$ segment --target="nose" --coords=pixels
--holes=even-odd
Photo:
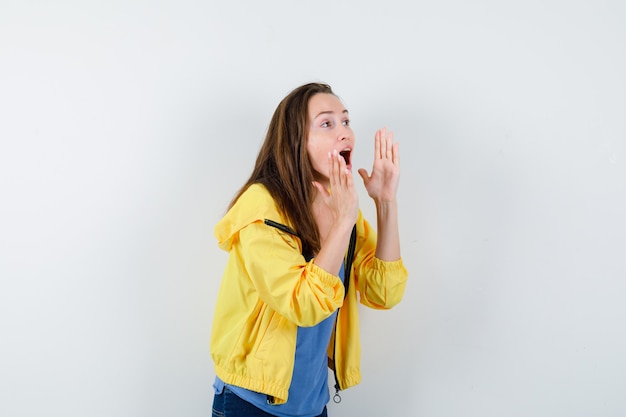
[[[338,141],[342,141],[349,140],[352,136],[352,131],[349,126],[343,126],[343,128],[341,129],[337,138]]]

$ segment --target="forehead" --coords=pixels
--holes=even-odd
[[[321,113],[342,113],[346,110],[343,104],[335,95],[327,93],[318,93],[310,98],[308,105],[308,111],[311,118],[315,117]]]

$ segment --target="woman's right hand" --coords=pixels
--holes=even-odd
[[[322,184],[318,182],[313,182],[319,193],[317,200],[320,207],[314,211],[321,241],[321,247],[314,260],[315,264],[330,273],[338,275],[345,253],[348,247],[351,232],[358,215],[358,197],[351,172],[346,167],[345,160],[336,151],[329,155],[329,190]]]
[[[349,169],[347,169],[345,160],[335,149],[332,154],[328,153],[328,161],[329,171],[328,176],[329,180],[330,190],[327,190],[325,186],[317,181],[313,182],[314,186],[317,188],[324,203],[331,214],[333,219],[333,226],[336,227],[348,225],[351,228],[356,221],[358,213],[358,195],[355,186],[352,174]]]

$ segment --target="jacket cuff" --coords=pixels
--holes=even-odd
[[[325,285],[330,287],[343,286],[341,281],[338,276],[328,272],[314,263],[315,257],[308,262],[307,270],[312,273],[318,276],[321,282]]]
[[[395,261],[385,261],[375,257],[374,256],[372,265],[374,269],[379,270],[390,272],[395,272],[405,270],[403,263],[402,258]]]

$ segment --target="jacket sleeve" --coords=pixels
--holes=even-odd
[[[381,260],[375,257],[377,234],[359,211],[357,222],[357,244],[354,265],[355,280],[360,296],[360,304],[376,309],[390,309],[401,301],[405,289],[408,273],[403,264],[402,259],[390,262]]]
[[[343,304],[344,286],[340,279],[315,265],[312,260],[307,262],[301,253],[299,239],[266,224],[261,221],[256,221],[239,230],[239,250],[248,275],[262,300],[271,308],[295,324],[303,327],[314,326],[328,317]]]

